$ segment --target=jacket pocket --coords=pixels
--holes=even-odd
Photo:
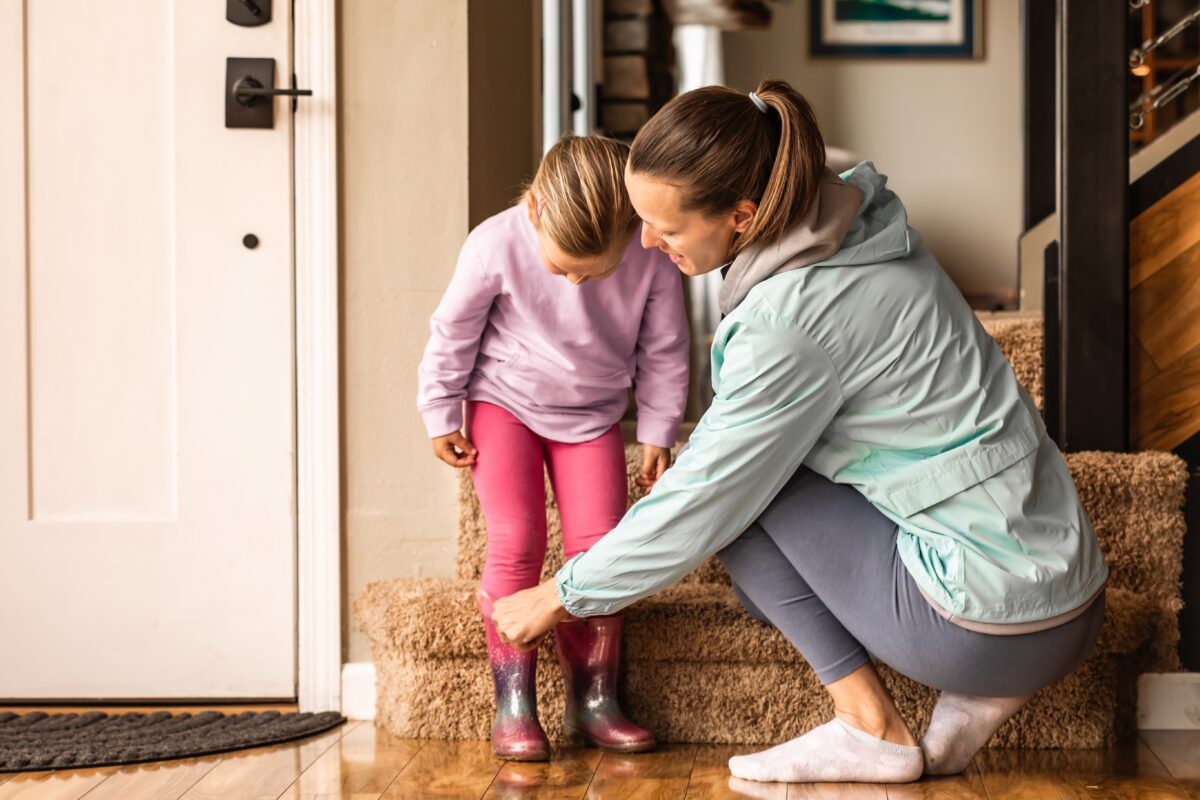
[[[1044,427],[1031,418],[1023,415],[1004,427],[1002,433],[984,436],[926,460],[881,483],[880,489],[889,508],[903,517],[909,517],[993,476],[1027,456],[1038,448],[1045,433]]]

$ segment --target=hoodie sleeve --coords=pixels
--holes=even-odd
[[[679,581],[716,552],[738,537],[761,513],[792,476],[843,403],[837,372],[824,350],[803,329],[763,308],[721,330],[714,352],[716,398],[690,438],[689,447],[659,481],[652,493],[632,507],[619,524],[586,552],[566,563],[555,576],[558,596],[568,613],[583,617],[612,613]]]
[[[682,282],[677,269],[652,262],[655,272],[641,322],[637,344],[635,376],[637,411],[637,437],[639,442],[669,448],[675,446],[687,399],[689,348],[690,339],[684,306]]]
[[[431,438],[459,431],[463,423],[462,403],[466,398],[468,383],[476,361],[482,335],[495,297],[499,292],[499,279],[488,272],[479,256],[477,240],[471,235],[462,248],[452,280],[430,321],[431,334],[418,370],[418,409],[421,414],[428,434]]]

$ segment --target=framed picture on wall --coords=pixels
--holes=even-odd
[[[810,0],[811,17],[810,34],[810,52],[816,56],[830,56],[979,58],[982,54],[982,0]]]

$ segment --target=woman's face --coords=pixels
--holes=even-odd
[[[729,254],[736,234],[744,232],[750,225],[757,206],[752,200],[742,200],[730,211],[716,215],[682,209],[682,190],[676,185],[642,174],[630,172],[627,168],[625,175],[626,186],[633,206],[644,223],[641,238],[644,249],[657,248],[666,253],[684,274],[696,276],[718,269],[730,261]]]

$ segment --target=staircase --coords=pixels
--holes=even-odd
[[[1027,707],[998,731],[989,746],[1035,748],[1101,748],[1133,728],[1136,678],[1140,673],[1178,670],[1178,620],[1184,520],[1181,512],[1187,475],[1183,462],[1171,454],[1082,452],[1065,456],[1111,570],[1104,627],[1094,653],[1075,673],[1037,694]],[[769,744],[798,735],[832,717],[832,708],[814,673],[788,641],[769,625],[751,619],[736,601],[723,568],[712,559],[675,587],[629,608],[625,650],[625,709],[663,741]],[[377,671],[377,722],[402,738],[487,739],[494,710],[485,641],[474,597],[487,546],[483,520],[469,476],[462,472],[456,579],[397,579],[371,583],[353,605],[356,619],[369,636]],[[1042,323],[1037,314],[981,314],[984,327],[995,337],[1019,378],[1041,407]],[[550,739],[559,737],[563,693],[551,642],[542,643],[538,684],[540,717]],[[937,693],[881,666],[881,674],[914,731],[924,730]],[[561,564],[561,535],[552,499],[548,501],[551,543],[543,575],[549,577]],[[631,502],[642,494],[632,477],[641,460],[633,447],[627,450]]]

